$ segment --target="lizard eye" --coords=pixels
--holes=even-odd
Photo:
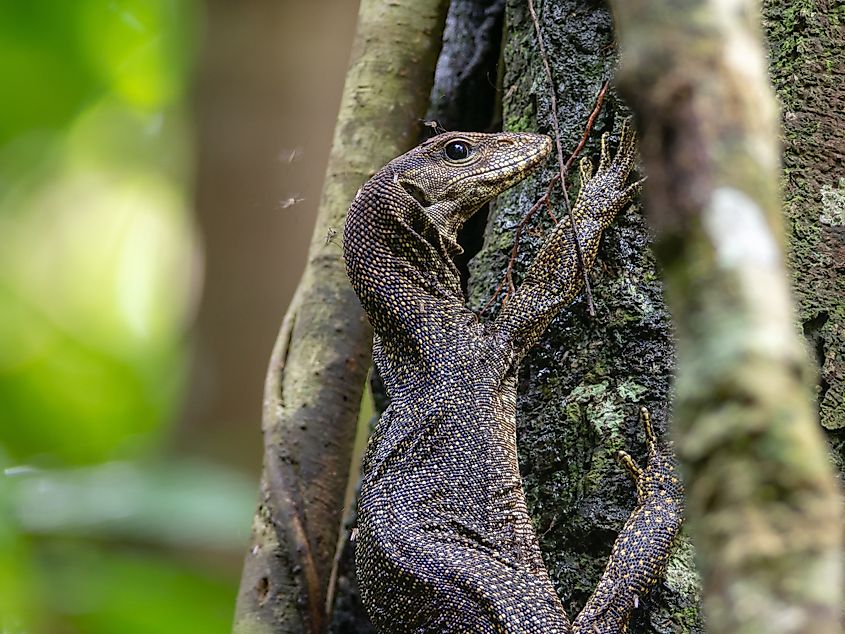
[[[470,156],[472,149],[470,145],[464,141],[457,140],[448,143],[444,149],[444,153],[447,159],[453,161],[460,161],[464,160]]]

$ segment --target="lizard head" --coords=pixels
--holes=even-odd
[[[462,296],[459,273],[451,257],[462,251],[456,240],[459,228],[479,207],[528,176],[546,159],[551,149],[551,140],[545,135],[522,133],[450,133],[439,134],[391,161],[359,189],[350,207],[344,229],[344,254],[350,279],[367,313],[382,316],[400,311],[404,316],[393,319],[394,324],[407,323],[412,303],[396,303],[395,289],[415,289],[420,297],[449,295],[453,299]],[[376,330],[385,331],[383,323]]]
[[[422,206],[429,218],[447,240],[454,241],[458,230],[467,219],[484,204],[525,178],[545,160],[551,149],[551,139],[545,135],[525,133],[483,133],[447,132],[433,137],[389,164],[387,168],[392,170],[394,182],[398,184]]]

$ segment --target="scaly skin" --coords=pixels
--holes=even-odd
[[[458,229],[480,206],[524,178],[545,160],[552,146],[547,136],[529,134],[442,133],[389,163],[361,188],[351,206],[344,233],[344,251],[349,277],[374,327],[374,359],[391,400],[370,440],[364,460],[358,520],[357,568],[364,602],[377,629],[386,633],[515,633],[624,632],[638,597],[657,581],[680,523],[682,495],[669,452],[659,448],[648,425],[649,463],[642,471],[627,456],[622,460],[637,481],[638,504],[616,542],[608,567],[594,595],[571,625],[545,569],[525,501],[516,455],[516,375],[520,361],[549,323],[575,296],[582,285],[569,219],[557,224],[520,285],[493,323],[483,323],[466,307],[452,256],[461,249],[455,241]],[[639,189],[639,183],[624,186],[636,159],[635,135],[626,125],[622,130],[618,152],[612,161],[603,137],[601,162],[595,176],[588,161],[581,162],[582,188],[573,210],[586,266],[593,265],[602,232]],[[456,142],[469,150],[463,159]]]

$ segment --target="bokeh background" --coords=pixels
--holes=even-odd
[[[354,31],[357,2],[338,0],[73,0],[0,1],[0,395],[0,629],[6,633],[212,633],[229,631],[242,558],[248,538],[260,464],[260,412],[263,377],[273,340],[304,263]]]

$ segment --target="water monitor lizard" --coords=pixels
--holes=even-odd
[[[365,450],[358,520],[357,566],[363,600],[378,631],[388,633],[624,633],[633,607],[660,575],[681,520],[682,492],[668,450],[655,441],[646,413],[643,418],[649,446],[648,464],[642,470],[625,454],[621,459],[637,482],[637,505],[617,539],[600,584],[582,612],[570,623],[545,569],[524,496],[516,451],[516,375],[520,361],[551,321],[574,298],[582,283],[570,219],[562,220],[551,232],[522,282],[493,321],[484,324],[466,305],[452,256],[461,250],[455,239],[461,224],[486,202],[523,179],[546,159],[551,149],[550,138],[534,134],[440,133],[389,163],[359,190],[350,208],[344,232],[344,253],[349,277],[375,330],[373,356],[391,400]],[[602,232],[639,189],[639,183],[625,185],[636,158],[636,137],[626,122],[614,157],[603,136],[600,163],[595,175],[588,160],[580,162],[581,190],[573,211],[586,266],[593,265]]]

